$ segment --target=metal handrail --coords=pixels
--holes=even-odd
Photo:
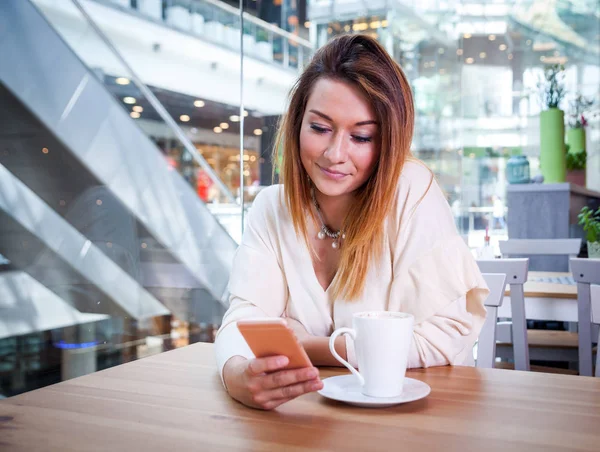
[[[196,161],[231,202],[237,204],[235,197],[221,180],[214,170],[203,157],[161,103],[147,86],[140,79],[109,39],[90,16],[80,3],[80,0],[71,0],[100,38],[111,51],[118,60],[128,71],[131,78],[152,106],[160,116],[175,133],[186,149]],[[243,195],[239,200],[243,206]]]
[[[296,42],[310,49],[313,49],[313,45],[311,42],[271,24],[244,11],[243,15],[245,20],[259,26],[260,27],[270,31],[280,36]],[[201,0],[201,1],[212,5],[234,15],[239,16],[239,10],[236,8],[217,0]],[[194,0],[195,4],[198,0]]]

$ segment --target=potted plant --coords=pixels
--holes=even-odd
[[[586,185],[586,169],[587,153],[585,149],[581,149],[578,151],[573,151],[568,143],[566,145],[566,171],[567,169],[566,178],[567,182],[585,187]]]
[[[581,209],[581,210],[578,216],[578,222],[583,228],[586,233],[586,237],[588,249],[588,258],[596,258],[600,259],[600,207],[595,211],[586,206]]]
[[[543,79],[537,84],[540,91],[540,98],[543,110],[540,114],[540,167],[546,183],[556,183],[565,182],[566,178],[565,146],[564,131],[564,112],[558,107],[565,96],[564,77],[564,65],[555,65],[545,66]]]
[[[586,98],[579,93],[572,102],[571,100],[568,121],[568,129],[566,135],[566,141],[568,148],[566,159],[567,171],[567,181],[585,187],[586,183],[586,162],[587,158],[586,145],[586,137],[585,128],[587,124],[587,120],[585,116],[589,110],[594,104],[594,100]]]

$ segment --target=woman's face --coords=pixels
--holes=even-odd
[[[345,82],[322,78],[317,81],[308,100],[300,132],[300,153],[302,164],[318,190],[324,195],[333,197],[350,194],[366,182],[372,173],[380,153],[379,142],[379,129],[373,109],[364,95],[354,86]]]

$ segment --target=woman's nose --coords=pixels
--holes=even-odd
[[[325,153],[325,157],[333,163],[335,164],[345,162],[347,159],[347,153],[345,144],[343,134],[339,133],[334,135]]]

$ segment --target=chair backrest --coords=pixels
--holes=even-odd
[[[478,267],[482,273],[501,273],[506,275],[506,284],[511,285],[510,292],[511,309],[512,321],[512,333],[513,351],[516,370],[530,370],[529,353],[525,308],[524,285],[527,280],[528,274],[529,262],[529,258],[514,258],[508,259],[477,260]]]
[[[499,241],[500,250],[503,256],[526,255],[559,255],[578,256],[581,245],[581,239],[575,238],[573,239],[511,239],[504,241]]]
[[[585,376],[592,376],[592,332],[591,323],[596,316],[596,301],[598,290],[594,285],[600,284],[600,259],[570,258],[570,264],[573,277],[577,283],[577,287],[579,331],[579,374]],[[600,376],[600,370],[597,364],[596,376]],[[600,358],[598,358],[598,364],[600,364]]]
[[[591,285],[590,291],[591,295],[592,322],[596,324],[600,325],[600,285]],[[600,351],[596,350],[596,365],[595,376],[600,378]],[[600,348],[600,332],[598,338],[598,345]]]
[[[506,283],[506,275],[501,273],[484,273],[483,276],[490,290],[490,293],[485,301],[485,305],[487,309],[486,319],[479,336],[477,351],[477,367],[482,368],[493,368],[496,355],[496,340],[497,308],[502,305]]]
[[[506,275],[506,284],[523,284],[527,281],[529,258],[504,258],[502,259],[477,260],[478,267],[482,273],[502,273]]]
[[[591,284],[600,284],[600,259],[576,258],[570,259],[573,277],[578,283]]]
[[[591,295],[591,300],[592,322],[599,325],[600,325],[600,285],[591,285],[590,291]],[[600,345],[600,340],[599,343]]]

